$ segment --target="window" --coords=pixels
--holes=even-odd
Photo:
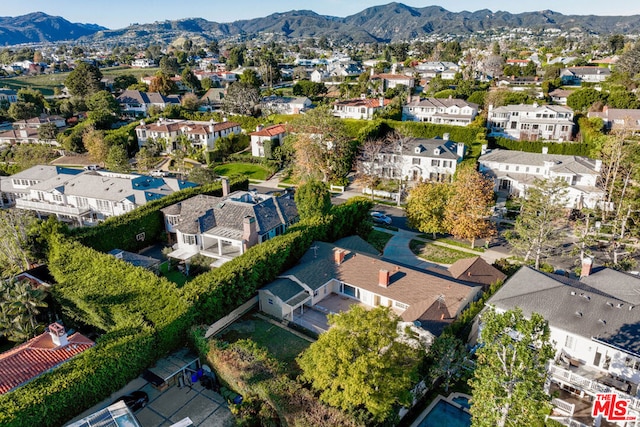
[[[88,202],[87,198],[83,197],[76,197],[77,208],[78,207],[84,207],[88,206]]]
[[[412,164],[416,165],[420,165],[420,158],[413,158],[412,160]]]
[[[509,171],[509,165],[505,165],[505,171]]]
[[[431,166],[436,167],[440,166],[440,161],[435,159],[432,159],[431,164]]]
[[[196,236],[191,234],[183,234],[183,242],[188,245],[195,245],[196,243]]]
[[[395,301],[397,302],[394,302],[394,306],[401,309],[405,309],[406,310],[409,306],[409,305],[399,302]]]
[[[513,121],[515,122],[511,122],[510,128],[513,129],[517,129],[517,122]]]
[[[517,167],[516,165],[515,170],[517,173],[520,169],[520,167],[518,166]]]
[[[573,349],[575,344],[575,340],[573,336],[567,335],[565,342],[565,347],[569,349]]]
[[[167,221],[170,225],[174,225],[178,224],[179,220],[179,216],[175,215],[170,215],[172,216],[167,216]]]
[[[273,305],[274,303],[273,304],[273,299],[269,298],[268,301],[269,304]]]
[[[525,170],[525,172],[527,172],[528,173],[530,168],[527,166]]]
[[[636,370],[640,369],[640,361],[632,358],[630,357],[626,357],[625,360],[625,366],[632,369],[632,370]]]
[[[109,201],[97,199],[96,201],[98,210],[103,211],[109,211],[111,207],[111,203]]]
[[[62,195],[54,194],[53,196],[53,200],[56,202],[61,203],[63,202],[63,198]]]

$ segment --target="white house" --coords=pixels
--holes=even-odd
[[[253,157],[265,157],[264,143],[270,140],[272,149],[283,144],[282,142],[287,133],[285,126],[281,124],[277,124],[264,128],[259,125],[255,132],[250,133],[252,153]]]
[[[186,137],[192,145],[208,150],[213,150],[215,146],[215,142],[218,138],[227,136],[233,134],[241,134],[241,129],[240,124],[233,122],[221,122],[217,123],[212,120],[208,122],[204,121],[195,121],[176,119],[170,119],[160,118],[156,123],[146,124],[142,120],[135,130],[139,147],[141,147],[151,138],[157,141],[162,140],[165,144],[165,152],[170,153],[178,148],[179,143],[178,138],[182,136]]]
[[[391,100],[388,100],[381,97],[378,99],[372,99],[361,97],[363,98],[340,101],[336,101],[333,105],[332,110],[332,114],[337,117],[344,119],[361,119],[368,120],[372,119],[375,112],[376,111],[380,110],[391,103]]]
[[[17,199],[28,196],[30,192],[29,188],[37,184],[59,175],[63,175],[69,177],[74,176],[82,172],[82,170],[48,165],[37,165],[30,168],[7,177],[0,177],[0,207],[5,208],[14,206]]]
[[[55,215],[59,219],[68,221],[81,225],[93,225],[109,217],[124,214],[150,201],[158,199],[183,189],[196,186],[196,184],[171,178],[162,178],[131,174],[124,174],[105,171],[79,171],[75,174],[52,170],[45,166],[28,169],[29,173],[33,170],[35,176],[54,175],[44,180],[30,179],[23,171],[19,178],[12,177],[13,185],[22,192],[22,197],[15,199],[15,208],[29,210],[45,216]]]
[[[604,193],[600,186],[600,175],[602,164],[601,160],[595,160],[584,157],[570,155],[548,154],[546,146],[541,153],[531,153],[527,152],[495,149],[484,153],[479,157],[479,170],[494,180],[496,191],[503,191],[515,196],[523,197],[528,187],[532,185],[535,179],[552,179],[558,177],[566,181],[567,185],[566,208],[594,208],[600,205],[604,197]]]
[[[278,197],[243,191],[239,191],[229,194],[228,181],[223,181],[223,197],[200,195],[187,199],[162,209],[169,241],[174,244],[174,251],[167,255],[173,258],[187,261],[197,253],[215,259],[218,265],[244,253],[248,248],[284,233],[289,226],[298,221],[298,213],[292,194],[286,193]]]
[[[559,141],[568,141],[572,139],[574,126],[573,119],[573,109],[564,106],[552,105],[539,105],[535,103],[531,105],[522,104],[518,105],[510,105],[494,108],[490,104],[488,109],[487,126],[491,134],[513,139],[534,141],[540,139]]]
[[[423,180],[434,181],[450,181],[458,165],[462,161],[465,151],[464,144],[448,140],[449,134],[444,134],[443,138],[425,139],[408,139],[403,141],[401,146],[386,146],[381,153],[376,156],[373,169],[380,177],[392,179],[403,179],[414,182]]]
[[[154,60],[153,59],[143,58],[132,60],[131,67],[136,68],[151,68],[156,66],[156,64]]]
[[[382,80],[382,91],[389,89],[395,88],[402,85],[410,89],[414,87],[415,83],[414,77],[400,74],[386,73],[381,74],[371,75],[371,80]]]
[[[430,97],[425,99],[416,99],[403,106],[402,111],[402,121],[417,121],[460,126],[465,126],[471,123],[478,114],[478,105],[459,99],[450,98],[446,99],[434,98]]]
[[[371,307],[381,306],[390,307],[406,324],[416,325],[430,339],[439,335],[446,326],[453,321],[468,304],[477,298],[482,287],[459,282],[451,278],[429,272],[402,267],[382,259],[378,256],[377,251],[356,235],[340,240],[334,244],[315,241],[298,264],[280,275],[275,281],[259,290],[259,302],[260,310],[277,318],[293,322],[322,333],[327,329],[318,319],[320,313],[333,313],[348,309],[350,304],[361,304]],[[305,315],[309,307],[315,307],[313,324],[306,320]]]
[[[581,67],[570,67],[561,70],[560,77],[564,85],[579,85],[584,82],[587,83],[599,83],[604,81],[611,75],[611,71],[609,68],[596,66],[585,66]]]
[[[17,102],[17,93],[15,90],[6,88],[0,88],[0,102],[4,101],[5,102],[9,103],[9,104]]]
[[[620,398],[629,400],[629,416],[636,416],[640,421],[640,396],[638,388],[640,381],[640,277],[607,268],[591,268],[591,259],[586,259],[583,263],[581,278],[577,280],[535,270],[529,267],[523,267],[504,284],[489,300],[487,304],[495,307],[496,311],[503,312],[519,306],[527,318],[533,313],[539,313],[548,322],[556,354],[548,369],[550,383],[549,392],[560,393],[552,402],[557,407],[555,414],[564,425],[569,425],[569,417],[586,425],[596,425],[590,411],[597,393],[615,393]],[[616,425],[633,426],[637,425],[621,423]],[[586,411],[579,410],[586,407]]]
[[[263,112],[269,112],[277,114],[299,114],[307,110],[312,107],[312,103],[310,99],[306,97],[283,97],[272,95],[273,96],[263,97],[261,104],[261,108]]]

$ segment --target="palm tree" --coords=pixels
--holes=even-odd
[[[11,279],[3,282],[0,286],[0,334],[5,336],[12,341],[20,342],[25,341],[37,334],[39,327],[37,320],[37,315],[40,314],[40,308],[47,307],[47,303],[44,301],[47,295],[40,289],[34,288],[29,281],[22,280]]]

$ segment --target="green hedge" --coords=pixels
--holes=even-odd
[[[376,120],[372,121],[360,120],[344,120],[346,130],[349,136],[359,141],[363,141],[367,139],[384,137],[389,132],[394,130],[405,136],[420,138],[430,138],[441,137],[447,132],[451,140],[468,144],[486,139],[486,130],[484,127],[443,125],[430,123],[406,121],[384,120]]]
[[[591,153],[594,147],[592,144],[567,142],[561,143],[557,143],[542,141],[518,141],[500,137],[492,141],[489,144],[491,148],[499,148],[503,149],[536,153],[541,153],[543,147],[548,147],[549,154],[575,155],[580,156],[590,156]]]
[[[107,252],[116,248],[132,251],[137,251],[154,243],[161,239],[165,230],[163,216],[160,209],[199,194],[207,194],[217,196],[222,196],[221,182],[216,182],[207,185],[178,191],[170,195],[148,203],[128,213],[110,218],[95,227],[89,227],[77,228],[70,231],[70,236],[76,239],[85,245],[103,252]],[[230,180],[231,191],[248,190],[248,181],[247,177],[237,176]],[[137,240],[136,236],[145,232],[145,240]]]

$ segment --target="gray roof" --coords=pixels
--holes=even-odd
[[[143,92],[136,90],[126,90],[115,99],[122,104],[180,104],[180,97],[176,95],[171,95],[165,96],[157,92]]]
[[[440,107],[447,108],[452,106],[456,106],[460,108],[463,108],[467,106],[477,110],[478,108],[478,104],[470,103],[466,101],[461,99],[451,98],[438,98],[431,97],[423,99],[417,100],[406,104],[406,106],[411,107],[417,106],[424,107],[433,107],[437,108]]]
[[[214,228],[243,231],[243,221],[245,217],[256,217],[256,228],[259,234],[265,234],[279,225],[294,222],[298,215],[295,203],[287,196],[259,198],[255,199],[249,192],[235,192],[226,197],[218,197],[203,195],[198,195],[162,209],[164,215],[180,215],[179,222],[173,227],[183,233],[190,234],[196,234],[208,231],[212,233],[216,232],[210,230]]]
[[[303,287],[294,281],[290,279],[286,278],[278,278],[263,288],[262,289],[270,292],[285,302],[304,291]]]
[[[13,178],[28,179],[32,180],[43,181],[62,174],[69,176],[81,173],[83,171],[76,169],[71,169],[58,166],[46,165],[37,165],[10,176]]]
[[[404,141],[402,155],[407,156],[433,158],[457,160],[459,158],[456,153],[457,143],[453,141],[449,140],[446,141],[441,138],[424,139],[412,138]],[[388,153],[394,152],[394,147],[386,146],[384,151]],[[435,149],[439,149],[440,154],[435,154]],[[419,152],[416,152],[416,148],[419,148]]]
[[[581,280],[576,280],[553,274],[540,272],[528,267],[523,267],[515,274],[487,302],[505,311],[519,306],[527,317],[534,312],[541,314],[552,327],[588,338],[595,338],[603,342],[613,345],[633,354],[640,355],[640,307],[635,306],[640,299],[640,278],[606,268],[594,269],[591,275]]]
[[[553,162],[554,166],[551,167],[551,171],[558,173],[575,174],[600,174],[595,169],[596,161],[585,157],[570,155],[548,154],[495,149],[481,156],[478,160],[480,163],[493,162],[499,163],[541,167],[545,166],[545,162]]]
[[[493,113],[505,112],[532,112],[541,111],[545,109],[551,110],[557,113],[568,113],[573,114],[573,110],[569,107],[557,105],[553,105],[521,104],[517,105],[509,105],[497,107],[492,110]]]

